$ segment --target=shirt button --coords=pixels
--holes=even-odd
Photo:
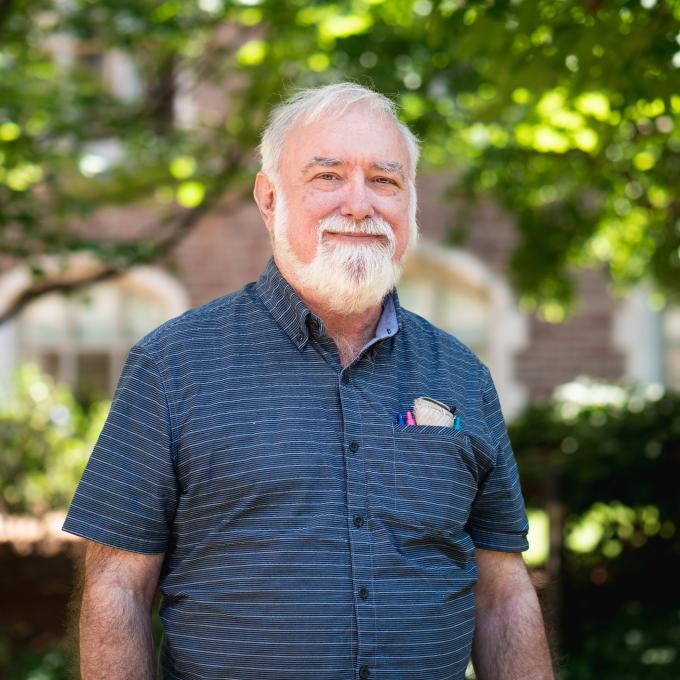
[[[296,337],[296,338],[298,341],[302,341],[304,337],[304,334],[301,332],[299,332]]]
[[[369,595],[368,590],[366,587],[362,586],[359,590],[359,595],[360,599],[365,600],[367,599]]]
[[[370,670],[368,666],[362,666],[360,669],[360,679],[364,680],[370,677]]]
[[[360,529],[363,525],[364,521],[362,517],[358,515],[354,517],[353,522],[355,527]]]
[[[355,441],[354,440],[350,442],[349,446],[349,450],[353,453],[357,452],[359,448],[359,444]]]
[[[346,385],[349,384],[350,380],[349,374],[346,372],[344,373],[343,374],[341,380],[342,383]]]

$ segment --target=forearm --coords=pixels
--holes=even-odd
[[[552,680],[554,676],[540,608],[534,589],[530,585],[505,598],[482,598],[477,604],[476,629],[473,641],[472,660],[478,680]]]
[[[154,648],[149,605],[131,590],[119,587],[99,587],[85,588],[82,602],[80,620],[80,667],[82,680],[153,680],[155,676]]]

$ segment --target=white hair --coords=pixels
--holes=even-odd
[[[409,128],[398,120],[396,106],[392,101],[383,95],[361,85],[350,82],[342,82],[321,87],[300,90],[289,99],[273,109],[270,115],[268,124],[263,133],[259,148],[262,170],[271,180],[276,181],[278,177],[278,164],[286,136],[293,125],[302,119],[308,123],[318,119],[324,114],[331,112],[337,116],[342,115],[347,108],[358,103],[367,104],[372,110],[385,114],[397,127],[406,145],[409,159],[409,181],[414,182],[420,151],[418,139]]]

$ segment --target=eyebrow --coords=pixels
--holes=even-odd
[[[403,179],[405,179],[404,169],[403,164],[399,162],[394,161],[392,162],[377,162],[372,164],[373,168],[378,170],[392,174],[397,174]]]
[[[315,156],[311,161],[307,163],[303,169],[303,173],[304,172],[316,166],[331,167],[343,164],[340,159],[332,158],[325,157]]]
[[[398,175],[403,180],[405,176],[403,164],[395,161],[387,161],[383,162],[375,162],[371,164],[372,168],[388,173]],[[306,172],[314,166],[331,167],[344,164],[341,159],[326,157],[315,156],[310,162],[305,165],[302,172]]]

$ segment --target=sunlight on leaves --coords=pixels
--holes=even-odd
[[[199,182],[193,181],[191,182],[183,182],[177,190],[177,200],[183,207],[190,208],[196,207],[202,203],[205,196],[205,186]]]
[[[529,549],[523,553],[524,561],[531,567],[538,567],[545,564],[549,555],[549,520],[548,515],[544,510],[536,509],[527,509],[527,513],[529,524],[528,540],[529,544]]]
[[[0,124],[0,141],[6,142],[10,142],[16,140],[21,134],[21,128],[14,122],[9,121],[4,123]]]
[[[266,42],[262,40],[252,40],[243,44],[236,53],[236,58],[238,63],[244,66],[255,66],[261,64],[264,60],[268,51],[268,46]]]
[[[196,169],[196,162],[194,158],[190,156],[179,156],[172,160],[170,167],[170,171],[173,177],[177,179],[185,179],[193,175]]]
[[[340,15],[330,16],[324,19],[318,26],[318,32],[322,41],[327,42],[331,42],[338,38],[345,38],[364,33],[373,25],[373,20],[371,16],[367,14],[350,14],[346,15]]]

